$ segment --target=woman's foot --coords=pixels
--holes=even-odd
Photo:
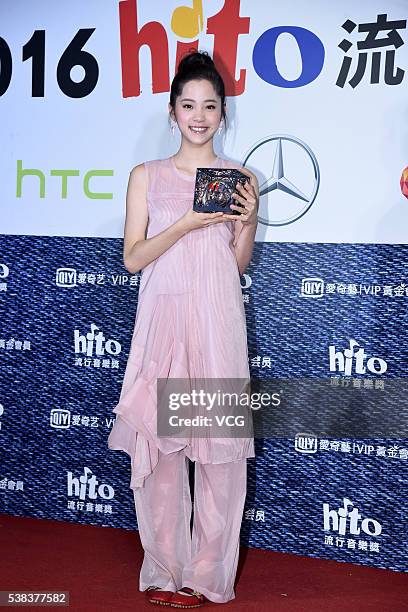
[[[159,587],[155,586],[149,586],[145,591],[148,601],[153,604],[165,605],[169,605],[171,599],[174,593],[173,591],[168,591],[164,590]]]
[[[205,596],[199,592],[189,587],[184,587],[175,593],[174,593],[170,600],[170,606],[174,607],[185,608],[194,608],[202,606],[207,600]]]

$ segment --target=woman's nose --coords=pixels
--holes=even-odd
[[[202,110],[198,109],[197,108],[194,114],[194,118],[195,120],[201,122],[199,121],[204,121],[204,114]]]

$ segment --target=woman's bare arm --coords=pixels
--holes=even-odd
[[[241,276],[244,274],[252,258],[254,243],[257,227],[257,223],[249,225],[244,225],[239,233],[238,237],[234,245],[235,247],[235,253],[238,265],[239,272]]]
[[[250,178],[250,182],[253,188],[253,195],[255,198],[255,203],[252,204],[253,209],[249,219],[246,223],[239,220],[235,220],[234,242],[233,244],[240,274],[243,275],[247,268],[252,258],[255,237],[257,228],[258,220],[257,216],[259,204],[259,184],[256,175],[246,168],[243,171],[248,174]]]
[[[146,239],[146,232],[148,221],[147,189],[144,163],[140,164],[130,172],[126,198],[126,215],[124,233],[123,259],[125,267],[132,275],[141,270],[166,251],[185,234],[193,229],[206,226],[210,224],[223,221],[220,217],[224,213],[197,213],[191,209],[173,224],[153,237]]]

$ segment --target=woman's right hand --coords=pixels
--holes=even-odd
[[[177,222],[180,226],[184,232],[188,232],[192,230],[208,226],[217,223],[226,221],[224,212],[212,212],[214,213],[197,212],[190,208]]]

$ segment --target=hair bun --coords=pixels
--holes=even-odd
[[[200,68],[205,67],[211,69],[215,69],[215,65],[213,60],[206,51],[200,51],[193,49],[180,60],[178,67],[178,72],[181,73],[192,70],[196,67]]]

